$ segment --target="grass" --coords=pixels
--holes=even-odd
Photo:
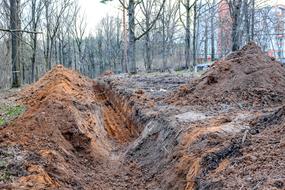
[[[22,114],[25,110],[24,106],[18,105],[17,106],[13,106],[8,108],[6,112],[7,116],[12,117],[17,117]]]
[[[21,115],[25,110],[25,107],[21,105],[17,105],[15,106],[9,106],[1,107],[0,112],[2,116],[0,116],[0,126],[6,125],[5,124]]]
[[[0,117],[0,126],[5,125],[6,122],[4,118]]]

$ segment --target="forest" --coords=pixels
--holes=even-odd
[[[0,40],[1,50],[0,54],[2,62],[1,67],[0,88],[32,83],[55,65],[62,64],[66,67],[75,69],[90,77],[95,77],[107,70],[111,70],[116,73],[136,73],[141,70],[149,72],[158,71],[181,70],[185,69],[193,70],[197,64],[210,62],[221,58],[233,50],[237,50],[249,41],[254,41],[260,45],[264,51],[274,50],[274,57],[280,58],[284,56],[276,53],[280,47],[275,44],[277,36],[284,33],[279,25],[282,19],[278,14],[278,7],[272,5],[266,1],[244,0],[229,0],[225,1],[211,0],[173,0],[119,1],[119,13],[116,17],[106,15],[92,33],[86,30],[87,24],[84,12],[76,0],[66,0],[50,1],[46,0],[14,1],[2,0],[1,5],[1,36]],[[112,4],[112,1],[102,1],[102,3]]]

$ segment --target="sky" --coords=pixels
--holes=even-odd
[[[102,18],[107,15],[113,16],[117,16],[119,13],[118,6],[118,2],[117,0],[113,0],[113,2],[108,2],[104,4],[99,2],[101,1],[99,0],[78,0],[78,2],[81,7],[82,12],[85,14],[87,23],[87,31],[90,32],[94,31],[94,30]]]
[[[99,0],[78,0],[79,5],[80,5],[82,10],[85,14],[87,23],[87,33],[94,32],[96,27],[99,23],[102,18],[107,15],[112,16],[117,16],[119,13],[119,4],[118,0],[113,0],[112,2],[108,2],[104,4],[99,2],[101,1]],[[260,1],[265,2],[267,1],[274,5],[279,4],[285,4],[285,0],[262,0]]]

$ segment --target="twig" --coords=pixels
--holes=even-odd
[[[169,154],[169,152],[165,146],[163,146],[164,150],[168,153],[166,154]]]
[[[248,133],[248,130],[246,130],[242,139],[242,143],[243,145],[245,141]]]

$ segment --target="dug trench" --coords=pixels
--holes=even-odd
[[[197,152],[195,156],[188,155],[187,150],[191,141],[187,139],[190,135],[193,142],[199,141],[201,134],[205,135],[208,130],[183,131],[183,125],[161,109],[159,103],[148,97],[143,90],[128,91],[105,79],[94,81],[84,77],[73,71],[58,66],[48,73],[38,82],[22,91],[18,101],[26,105],[27,111],[21,116],[9,125],[1,129],[1,158],[6,162],[5,171],[10,175],[0,186],[4,189],[158,189],[193,189],[194,185],[193,181],[200,170],[199,161],[207,152]],[[188,174],[194,168],[194,174]],[[196,134],[196,139],[191,135]]]
[[[253,43],[240,51],[240,59],[234,58],[232,64],[230,58],[216,65],[198,79],[168,74],[148,76],[108,76],[99,78],[95,81],[82,76],[76,72],[59,66],[55,67],[36,83],[22,90],[18,97],[18,101],[26,106],[26,112],[11,123],[0,129],[1,189],[111,189],[188,189],[283,189],[285,176],[284,160],[284,129],[283,124],[285,112],[282,101],[282,92],[272,90],[266,94],[267,100],[262,99],[262,90],[258,78],[250,76],[260,72],[273,73],[269,70],[265,70],[263,64],[271,64],[272,60],[263,56]],[[235,99],[228,86],[224,89],[225,81],[236,78],[234,72],[242,72],[238,76],[255,78],[259,95],[249,97],[243,89],[245,99]],[[271,67],[266,67],[278,71],[278,79],[268,76],[266,88],[273,86],[285,76],[285,71],[277,62]],[[247,70],[247,66],[258,71],[244,75],[240,68]],[[243,60],[254,59],[259,61],[256,65],[248,64]],[[213,75],[217,78],[213,84],[204,81]],[[223,90],[230,97],[215,96]],[[234,90],[243,88],[245,82],[238,83]],[[214,96],[202,94],[206,91],[213,91]]]
[[[58,66],[48,73],[38,82],[22,91],[18,101],[22,103],[27,107],[27,111],[9,125],[1,128],[1,161],[6,162],[3,166],[3,174],[7,175],[6,179],[1,180],[1,189],[130,189],[146,189],[144,172],[139,162],[134,159],[128,158],[135,150],[139,150],[140,143],[145,139],[137,140],[142,136],[150,134],[144,132],[146,123],[151,120],[151,116],[143,116],[139,109],[142,103],[127,95],[123,97],[118,94],[103,82],[95,81],[86,78],[73,71]],[[147,127],[152,128],[154,124],[149,123]],[[154,160],[148,160],[148,164],[153,164]]]

